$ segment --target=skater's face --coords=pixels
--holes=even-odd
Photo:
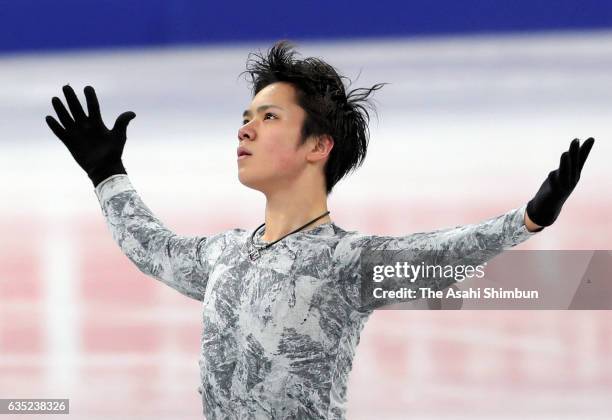
[[[284,82],[276,82],[265,87],[253,98],[248,109],[244,111],[243,124],[238,132],[239,146],[247,150],[252,155],[238,158],[238,176],[241,183],[249,187],[266,193],[290,186],[300,175],[307,164],[309,145],[309,141],[300,146],[302,124],[307,114],[296,102],[296,92],[293,86]]]

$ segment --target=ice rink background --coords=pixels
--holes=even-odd
[[[112,51],[9,55],[0,58],[0,177],[0,398],[71,398],[71,419],[201,419],[197,366],[201,320],[200,305],[139,272],[111,240],[90,181],[45,124],[44,117],[52,112],[50,100],[68,82],[81,93],[87,83],[96,87],[107,124],[127,109],[138,114],[129,129],[124,161],[131,180],[145,202],[168,227],[182,235],[206,235],[236,227],[253,229],[263,221],[264,197],[238,183],[235,156],[241,113],[251,100],[246,82],[238,77],[250,51],[269,48],[269,42],[222,47],[129,49]],[[297,43],[302,55],[325,58],[362,88],[377,82],[391,82],[375,95],[379,118],[372,121],[370,148],[364,166],[337,186],[329,205],[334,222],[345,229],[396,236],[485,220],[528,202],[574,137],[597,139],[578,185],[556,223],[518,249],[612,249],[612,170],[612,31],[587,32]],[[372,316],[362,335],[349,385],[349,419],[511,419],[607,419],[612,409],[612,318],[606,311],[379,311]]]

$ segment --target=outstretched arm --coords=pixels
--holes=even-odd
[[[366,273],[361,271],[361,263],[374,254],[376,265],[395,265],[398,261],[416,265],[422,264],[431,266],[480,265],[491,259],[503,251],[520,244],[538,233],[528,231],[524,223],[526,205],[499,216],[478,223],[396,237],[358,234],[348,234],[335,251],[341,268],[340,278],[346,282],[348,297],[357,309],[368,311],[386,305],[403,301],[396,299],[388,300],[375,298],[371,294],[361,295],[362,289],[366,290],[372,283],[372,278],[362,278]],[[406,285],[415,290],[426,288],[433,290],[442,290],[454,283],[454,278],[438,277],[420,278],[412,283]],[[392,281],[396,282],[408,281],[403,279]],[[387,287],[391,284],[385,279]]]
[[[84,91],[88,110],[87,116],[70,86],[64,86],[63,90],[70,113],[59,98],[53,97],[52,103],[60,122],[48,115],[46,120],[50,128],[69,150],[72,156],[88,175],[93,184],[112,236],[124,253],[142,272],[159,280],[188,296],[199,300],[203,300],[211,263],[223,242],[222,234],[213,238],[198,237],[188,238],[178,236],[166,228],[153,214],[142,201],[130,183],[121,159],[126,139],[127,124],[136,116],[133,112],[125,112],[118,117],[113,128],[109,130],[102,120],[98,100],[93,87],[87,86]]]
[[[409,263],[441,266],[452,265],[480,265],[491,259],[503,251],[519,244],[553,223],[559,214],[562,206],[576,186],[582,169],[594,141],[591,137],[580,148],[577,138],[572,142],[569,151],[562,153],[559,169],[551,171],[535,196],[528,204],[497,217],[480,223],[398,237],[355,235],[348,235],[336,251],[341,269],[340,277],[346,282],[348,296],[358,309],[369,310],[400,301],[396,299],[392,300],[376,299],[371,296],[360,296],[361,290],[370,279],[362,279],[361,264],[365,254],[375,251],[387,251],[379,255],[381,265],[391,265],[399,261],[405,261]],[[410,287],[414,289],[425,288],[441,291],[456,281],[452,278],[436,278],[418,278]]]
[[[220,253],[224,245],[223,234],[208,237],[184,237],[176,235],[162,224],[143,202],[132,186],[126,175],[115,175],[100,183],[95,189],[105,218],[113,238],[123,252],[142,272],[159,280],[183,294],[198,300],[203,301],[211,265]]]

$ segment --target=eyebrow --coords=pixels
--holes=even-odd
[[[266,110],[270,108],[277,108],[284,111],[284,109],[278,106],[274,105],[261,105],[256,110],[258,113]],[[244,111],[242,116],[244,117],[249,116],[251,115],[251,111],[247,109],[247,110]]]

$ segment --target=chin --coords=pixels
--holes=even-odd
[[[259,191],[261,191],[261,183],[251,177],[247,176],[239,171],[238,176],[240,183],[249,188]]]

